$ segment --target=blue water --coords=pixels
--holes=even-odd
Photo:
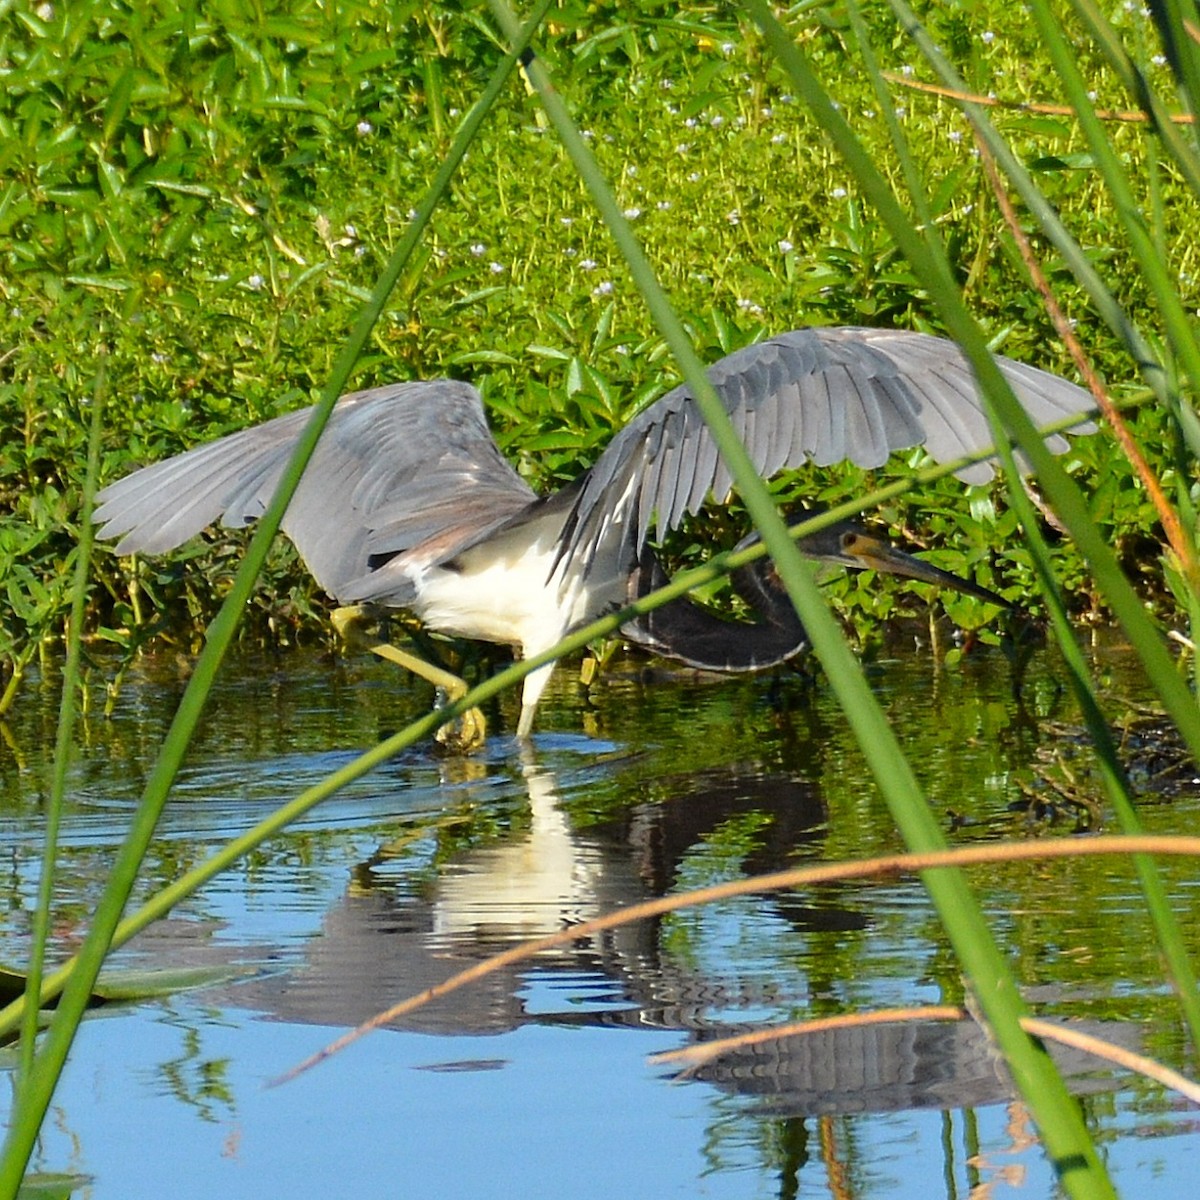
[[[893,828],[826,688],[793,681],[706,682],[627,671],[585,693],[563,672],[530,756],[510,737],[512,710],[496,709],[488,752],[467,764],[410,751],[311,813],[194,896],[118,958],[118,966],[210,965],[238,974],[202,990],[100,1010],[82,1028],[32,1166],[89,1177],[78,1194],[101,1198],[307,1195],[963,1197],[984,1184],[997,1196],[1053,1196],[1053,1177],[1024,1108],[979,1066],[979,1055],[935,1032],[915,1050],[840,1040],[782,1057],[766,1054],[682,1081],[648,1056],[762,1022],[957,999],[958,976],[920,885],[897,879],[779,895],[759,893],[574,942],[419,1009],[280,1087],[268,1083],[363,1019],[501,949],[650,896],[787,866],[899,848]],[[165,815],[147,865],[145,895],[423,709],[429,696],[373,662],[339,664],[302,653],[233,664]],[[973,878],[1040,1015],[1087,1017],[1188,1071],[1187,1054],[1123,865],[1071,863],[990,869]],[[1010,807],[1070,740],[1054,658],[1044,655],[1031,674],[1038,706],[1032,726],[1016,711],[1001,655],[948,672],[915,655],[878,663],[872,682],[912,753],[939,814],[958,813],[959,841],[1071,831],[1074,815],[1044,828]],[[179,688],[167,667],[148,659],[128,680],[112,722],[90,719],[82,732],[64,832],[55,948],[77,944]],[[1128,1196],[1192,1196],[1195,1111],[1157,1087],[1103,1070],[1071,1071],[1073,1085],[1119,1188]],[[7,864],[0,950],[19,962],[37,878],[38,805],[56,696],[50,679],[30,687],[0,755],[0,846]],[[1147,820],[1163,829],[1190,827],[1197,801],[1186,792],[1146,797]],[[1186,869],[1170,873],[1186,930],[1200,928],[1200,903]]]

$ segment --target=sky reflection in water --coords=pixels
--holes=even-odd
[[[985,1048],[960,1027],[889,1028],[743,1055],[680,1085],[645,1056],[766,1020],[960,999],[956,973],[921,888],[904,880],[750,897],[585,939],[426,1006],[284,1088],[262,1086],[352,1024],[512,943],[666,891],[817,860],[892,851],[899,843],[826,689],[801,684],[616,675],[584,697],[563,675],[530,758],[502,730],[479,759],[463,764],[411,751],[324,805],[152,930],[124,961],[239,963],[255,969],[250,978],[159,1003],[103,1011],[82,1030],[37,1165],[92,1175],[92,1197],[330,1194],[717,1196],[835,1195],[844,1176],[858,1196],[960,1196],[980,1182],[1020,1182],[1014,1194],[1044,1196],[1054,1186],[1020,1106],[1008,1102]],[[297,654],[233,664],[165,816],[148,877],[163,882],[420,711],[427,697],[383,665]],[[1110,863],[983,870],[975,877],[1026,986],[1037,989],[1039,1016],[1079,1015],[1123,1036],[1135,1021],[1146,1049],[1185,1063],[1147,939],[1120,927],[1138,908],[1126,872]],[[951,672],[914,657],[881,662],[871,674],[939,811],[959,814],[959,840],[1026,833],[1024,818],[1009,812],[1021,774],[1071,718],[1053,662],[1041,655],[1026,683],[1024,712],[1013,704],[1005,660],[989,653]],[[60,943],[71,946],[136,797],[180,685],[153,659],[129,681],[116,720],[86,727],[65,835]],[[1190,1119],[1169,1096],[1067,1064],[1121,1187],[1190,1196]],[[17,959],[36,875],[36,793],[45,783],[39,743],[56,702],[51,686],[31,692],[0,763],[0,841],[11,861],[4,956]],[[1186,828],[1195,796],[1147,801],[1147,825]],[[1189,888],[1181,918],[1193,931],[1200,907]]]

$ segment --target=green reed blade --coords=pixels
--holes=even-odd
[[[1052,628],[1093,743],[1103,786],[1124,832],[1135,834],[1142,832],[1128,780],[1101,705],[1092,686],[1089,672],[1053,571],[1050,556],[1037,516],[1023,487],[1009,487],[1010,501],[1020,520],[1050,618]],[[1134,862],[1164,959],[1192,1031],[1194,1044],[1200,1045],[1200,994],[1180,925],[1174,915],[1159,874],[1152,861],[1142,856]],[[936,228],[924,217],[921,222],[927,243],[938,245]],[[903,134],[898,122],[891,122],[893,137],[903,142]],[[859,21],[854,25],[862,42],[866,30]],[[881,103],[890,108],[890,97],[880,96]],[[874,60],[868,49],[864,58],[870,65]],[[920,213],[919,196],[912,198]],[[905,173],[911,187],[912,173]]]
[[[42,841],[42,858],[36,906],[32,921],[30,954],[27,970],[18,1077],[22,1084],[32,1070],[39,1027],[38,1012],[46,948],[51,920],[57,860],[59,828],[73,746],[80,675],[80,662],[93,540],[90,516],[98,481],[100,440],[106,390],[104,364],[101,358],[92,392],[92,419],[89,434],[80,534],[77,548],[67,640],[51,782]]]
[[[925,880],[951,941],[1013,1075],[1037,1121],[1046,1149],[1064,1186],[1074,1196],[1113,1196],[1112,1186],[1076,1108],[1044,1050],[1032,1042],[1018,1024],[1024,1010],[1012,978],[972,895],[959,876],[930,873]],[[902,210],[887,183],[764,0],[747,0],[746,6],[793,83],[879,213],[911,265],[925,284],[946,320],[948,328],[970,358],[986,394],[1039,473],[1051,457],[1036,436],[988,352],[982,335],[966,312],[945,260],[928,243]],[[894,816],[913,849],[922,844],[913,838],[932,820],[914,788],[912,798],[884,789]],[[940,843],[941,836],[935,825],[931,836]]]
[[[580,138],[540,62],[532,61],[527,73],[550,119],[597,206],[655,320],[676,358],[810,637],[906,840],[916,850],[943,847],[940,831],[895,738],[816,587],[812,574],[792,545],[764,485],[750,465],[711,389],[688,339],[631,232],[585,142]],[[1060,1174],[1078,1195],[1111,1194],[1099,1159],[1051,1061],[1019,1028],[1022,1007],[1007,967],[992,938],[973,895],[958,872],[929,872],[924,878],[1024,1094],[1034,1108]],[[780,44],[771,46],[784,63],[796,51],[763,4],[751,4],[749,9],[762,26],[777,29]],[[510,37],[517,24],[504,0],[491,0],[491,10]],[[822,93],[829,114],[834,111]]]
[[[99,902],[89,932],[65,987],[42,1047],[22,1082],[0,1161],[0,1196],[15,1195],[74,1037],[166,799],[202,713],[205,701],[288,503],[330,411],[345,387],[356,361],[437,204],[446,193],[458,165],[511,74],[520,53],[549,7],[550,0],[541,0],[533,18],[513,39],[514,50],[500,62],[482,95],[464,119],[424,201],[388,263],[334,365],[320,401],[281,480],[276,496],[261,518],[224,604],[209,628],[207,638]]]

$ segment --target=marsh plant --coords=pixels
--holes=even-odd
[[[1194,606],[1194,419],[1197,155],[1190,123],[1199,72],[1189,0],[1103,15],[1087,0],[1052,14],[1049,5],[856,3],[791,5],[541,2],[524,28],[505,5],[372,2],[268,4],[86,1],[0,7],[0,581],[0,708],[19,703],[25,669],[70,635],[59,779],[90,639],[119,643],[130,657],[151,640],[203,653],[51,1029],[35,1058],[31,1018],[1,1187],[14,1191],[105,951],[347,778],[306,795],[118,926],[121,910],[224,648],[235,637],[278,643],[323,636],[327,604],[288,547],[269,548],[274,509],[255,537],[219,529],[167,560],[128,560],[91,547],[83,523],[91,428],[98,480],[351,387],[448,374],[479,385],[500,443],[535,488],[568,482],[643,404],[720,353],[803,323],[895,325],[954,335],[986,374],[986,347],[1086,381],[1072,338],[1122,410],[1129,437],[1080,438],[1058,465],[1029,441],[1002,386],[984,377],[998,422],[1025,445],[1039,479],[1032,499],[1016,480],[973,490],[924,476],[919,451],[873,473],[839,466],[804,473],[803,496],[830,507],[896,480],[879,514],[924,539],[936,563],[1020,602],[1060,636],[1093,730],[1113,808],[1127,832],[1138,826],[1082,663],[1071,657],[1071,620],[1119,620],[1193,754],[1200,731],[1183,668],[1165,650],[1164,627],[1188,639]],[[904,835],[915,850],[937,850],[941,836],[827,609],[840,611],[860,647],[920,602],[850,578],[816,592],[783,550],[775,557]],[[954,945],[1072,1195],[1107,1195],[1107,1179],[1075,1111],[1025,1034],[999,952],[959,875],[926,874]],[[1144,893],[1195,1032],[1195,984],[1151,863],[1138,859]],[[679,565],[742,535],[725,512],[668,547]],[[761,481],[739,478],[739,501],[770,539],[774,509]],[[433,728],[435,714],[359,761],[357,774]],[[963,628],[981,623],[969,600],[947,606]],[[29,989],[43,986],[36,946]]]

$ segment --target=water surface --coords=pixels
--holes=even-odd
[[[288,1085],[265,1084],[355,1024],[503,948],[647,897],[809,862],[897,851],[902,845],[826,685],[799,677],[706,681],[624,660],[587,691],[564,669],[544,708],[531,753],[510,737],[516,710],[507,700],[489,713],[495,733],[484,755],[449,761],[418,747],[323,805],[192,898],[118,957],[125,964],[214,964],[240,969],[237,979],[151,1003],[105,1007],[83,1026],[34,1166],[91,1178],[79,1193],[94,1197],[319,1195],[960,1197],[987,1183],[999,1194],[1050,1196],[1055,1187],[1027,1115],[971,1028],[925,1022],[773,1043],[708,1066],[683,1082],[647,1056],[766,1022],[962,999],[957,972],[924,890],[910,880],[831,885],[795,894],[756,894],[576,941],[412,1012]],[[145,871],[142,898],[426,708],[431,696],[384,664],[299,650],[231,662],[162,821]],[[1011,666],[1000,651],[983,650],[951,669],[899,651],[870,666],[871,680],[953,841],[1072,832],[1082,811],[1061,801],[1066,778],[1086,789],[1074,714],[1053,652],[1038,652],[1015,699]],[[1131,872],[1123,863],[1096,861],[983,868],[971,876],[1038,1015],[1076,1021],[1190,1070],[1177,1010],[1165,992]],[[92,715],[82,726],[64,831],[54,949],[61,955],[76,946],[179,696],[185,666],[165,656],[144,659],[127,678],[111,721]],[[1194,1113],[1162,1090],[1070,1055],[1062,1063],[1119,1186],[1130,1195],[1190,1196]],[[57,698],[52,672],[26,689],[0,746],[0,844],[6,861],[0,951],[19,962],[37,885],[41,800],[46,790]],[[1152,830],[1190,829],[1198,804],[1187,765],[1152,783],[1145,771],[1142,817]],[[1144,698],[1118,643],[1091,649],[1122,711]],[[1200,945],[1200,902],[1193,870],[1164,867],[1188,937]],[[1058,796],[1057,805],[1029,808],[1028,796]],[[109,665],[99,661],[91,674],[97,692]]]

